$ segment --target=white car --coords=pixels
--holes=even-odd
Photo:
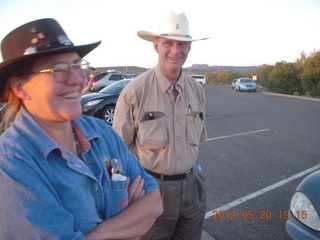
[[[232,82],[232,89],[235,89],[235,87],[237,79],[234,79]]]
[[[205,75],[188,75],[197,81],[201,84],[206,84],[206,80]]]

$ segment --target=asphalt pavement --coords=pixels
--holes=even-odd
[[[205,232],[203,229],[202,234],[201,240],[217,240],[211,236],[206,232]]]
[[[207,178],[207,215],[204,223],[202,240],[252,240],[261,239],[265,240],[284,239],[286,217],[284,213],[288,211],[291,198],[297,186],[303,178],[302,176],[289,181],[294,176],[319,164],[320,149],[318,144],[320,140],[319,127],[320,110],[319,105],[320,99],[271,93],[260,91],[255,93],[245,92],[236,92],[229,86],[209,85],[204,87],[206,94],[206,121],[208,141],[200,145],[199,162],[202,166],[202,170]],[[215,218],[211,217],[214,212],[222,213]]]

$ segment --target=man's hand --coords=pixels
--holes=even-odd
[[[142,176],[137,176],[131,185],[132,186],[129,186],[130,182],[130,178],[128,176],[128,193],[129,197],[128,202],[129,200],[129,205],[136,201],[144,196],[145,196],[145,190],[143,189],[145,181],[140,177]]]

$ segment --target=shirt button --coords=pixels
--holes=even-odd
[[[92,161],[90,160],[86,163],[89,165],[93,164],[92,163]]]

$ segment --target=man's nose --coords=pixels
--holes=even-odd
[[[174,42],[172,45],[171,52],[176,53],[180,52],[180,47],[178,43],[179,42]]]

